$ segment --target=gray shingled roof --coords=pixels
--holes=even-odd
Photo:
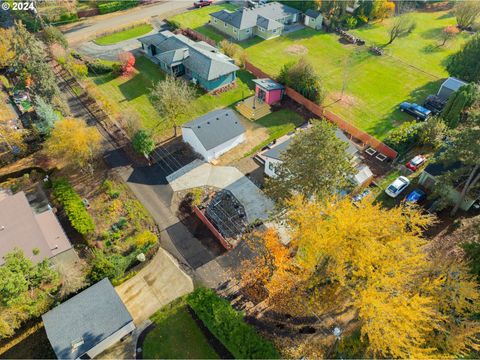
[[[244,133],[245,129],[240,122],[240,120],[234,111],[230,109],[221,109],[210,112],[181,126],[184,128],[188,128],[193,131],[206,150],[212,149]]]
[[[452,90],[457,91],[463,86],[467,85],[467,83],[454,77],[449,77],[448,79],[444,81],[444,82],[441,86]]]
[[[42,317],[46,332],[53,349],[59,359],[75,359],[91,349],[96,345],[132,321],[132,317],[113,287],[109,280],[105,278],[63,303],[46,313]],[[72,350],[72,343],[84,341],[77,349]]]
[[[308,9],[305,13],[305,15],[310,16],[308,17],[316,18],[320,16],[321,14],[320,12],[312,9]]]
[[[253,27],[257,25],[257,19],[259,15],[269,19],[277,21],[292,14],[299,14],[300,11],[278,2],[271,2],[251,9],[247,8],[242,8],[232,12],[227,10],[223,10],[209,14],[213,17],[216,18],[241,30]]]
[[[284,26],[280,23],[279,22],[272,19],[266,18],[261,15],[260,14],[257,18],[257,22],[256,25],[264,29],[269,30],[277,29]]]
[[[181,48],[179,49],[164,52],[155,56],[156,58],[169,65],[174,65],[181,62],[190,55],[187,48]]]
[[[148,36],[143,38],[139,38],[139,41],[147,45],[152,44],[158,49],[158,53],[156,57],[162,60],[165,58],[167,63],[174,58],[172,50],[188,49],[188,55],[183,61],[184,65],[204,79],[208,80],[212,80],[224,75],[237,71],[239,68],[234,64],[232,59],[219,52],[217,49],[203,42],[195,42],[181,34],[176,35],[167,30],[160,33]],[[178,57],[179,53],[174,53]]]

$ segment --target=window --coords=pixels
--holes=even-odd
[[[277,29],[273,29],[273,33],[277,33]]]
[[[265,29],[261,27],[258,27],[259,31],[261,32],[265,32]]]
[[[225,29],[228,25],[225,21],[224,24]]]
[[[251,29],[249,28],[244,31],[247,33],[247,34],[251,32]]]
[[[237,29],[234,28],[233,31],[233,33],[237,33]]]

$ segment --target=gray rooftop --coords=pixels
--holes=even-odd
[[[230,109],[222,109],[218,110],[215,110],[185,124],[181,127],[191,129],[207,151],[212,149],[244,133],[245,130],[235,112]]]
[[[300,11],[278,2],[271,2],[251,9],[247,8],[242,8],[233,12],[225,10],[218,11],[210,14],[211,16],[229,24],[241,30],[254,27],[257,25],[257,20],[258,16],[273,20],[276,22],[281,19],[293,14],[299,14]]]
[[[273,147],[269,150],[262,154],[270,158],[281,160],[281,156],[283,152],[287,149],[294,137],[293,134],[289,139]],[[341,140],[347,143],[348,145],[346,152],[350,157],[354,155],[359,151],[356,147],[347,137],[340,129],[337,129],[335,133],[336,137]]]
[[[176,35],[169,31],[163,31],[159,33],[137,39],[142,43],[148,45],[154,45],[158,51],[156,57],[170,65],[181,61],[188,68],[206,80],[212,80],[224,75],[231,73],[239,69],[234,63],[233,59],[219,52],[219,50],[204,42],[195,42],[183,35],[179,34]]]
[[[3,256],[11,252],[16,248],[22,250],[27,258],[31,259],[35,263],[39,262],[46,258],[50,258],[71,248],[72,247],[61,226],[52,210],[48,210],[37,214],[30,205],[24,192],[20,192],[13,195],[4,195],[0,201],[0,265],[4,263]],[[36,255],[32,254],[34,249],[38,249],[39,253]]]
[[[260,27],[269,31],[275,29],[277,29],[283,27],[283,24],[282,24],[275,20],[267,18],[261,15],[258,15],[256,25]]]
[[[322,15],[321,14],[320,12],[312,9],[309,9],[305,11],[305,15],[313,18],[317,18]]]
[[[48,338],[56,354],[59,359],[75,359],[91,349],[96,345],[132,321],[132,317],[113,287],[109,280],[105,278],[63,303],[48,312],[42,316],[43,321]],[[72,345],[84,341],[75,350]]]
[[[268,91],[273,90],[280,89],[284,89],[284,86],[279,83],[278,83],[271,79],[267,78],[260,78],[262,79],[257,79],[251,80],[256,84],[257,84],[264,89]]]
[[[443,82],[441,86],[444,87],[448,88],[455,91],[459,90],[462,86],[467,85],[467,83],[454,77],[449,77],[448,79]]]

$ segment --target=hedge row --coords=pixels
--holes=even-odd
[[[231,353],[236,359],[266,359],[279,358],[279,355],[272,343],[260,336],[254,329],[243,320],[243,316],[232,308],[229,302],[219,296],[211,289],[200,288],[187,296],[187,303],[206,326],[215,336]]]
[[[53,182],[52,186],[53,188],[53,193],[57,200],[61,203],[70,222],[74,229],[76,229],[80,234],[84,235],[95,230],[95,225],[80,197],[75,191],[68,181],[68,180],[62,178]]]
[[[139,0],[125,0],[123,1],[116,1],[100,2],[97,6],[100,14],[104,14],[113,12],[126,9],[137,6],[139,2]]]

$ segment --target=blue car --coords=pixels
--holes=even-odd
[[[403,102],[400,105],[400,111],[405,112],[413,116],[418,120],[425,120],[432,114],[431,110],[425,108],[415,103]]]
[[[404,204],[408,204],[410,205],[419,203],[426,199],[426,193],[420,189],[414,189],[413,191],[408,194],[404,200]]]

